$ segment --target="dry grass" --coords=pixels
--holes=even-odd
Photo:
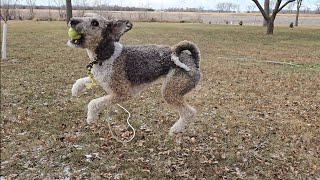
[[[257,27],[192,24],[135,23],[133,29],[124,36],[122,42],[126,44],[165,44],[172,45],[182,40],[188,39],[198,44],[202,52],[203,59],[201,63],[203,75],[201,89],[193,92],[188,96],[188,100],[198,111],[198,117],[186,133],[176,138],[168,137],[168,130],[179,116],[163,102],[160,93],[160,85],[156,85],[132,100],[122,104],[133,113],[132,122],[137,131],[137,136],[131,143],[121,144],[112,139],[106,123],[101,119],[97,125],[89,126],[85,124],[86,105],[92,98],[101,96],[104,92],[99,88],[89,90],[80,98],[72,98],[70,90],[75,80],[85,75],[85,66],[88,62],[85,50],[67,48],[67,30],[64,22],[55,22],[11,21],[9,25],[8,52],[9,59],[1,62],[1,177],[25,179],[50,179],[67,177],[97,179],[222,179],[320,179],[320,90],[320,70],[316,68],[278,65],[264,62],[270,60],[302,62],[309,64],[320,64],[320,35],[317,29],[296,28],[292,30],[282,27],[276,29],[274,36],[266,36],[263,28]],[[120,136],[127,136],[127,127],[123,120],[113,122],[113,130]]]

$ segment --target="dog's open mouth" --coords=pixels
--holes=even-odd
[[[83,47],[84,42],[85,38],[85,36],[83,35],[81,35],[81,38],[77,39],[70,39],[69,41],[69,45],[76,47]]]
[[[81,37],[82,38],[76,39],[72,39],[70,40],[73,44],[77,45],[80,45],[83,41],[84,38],[82,34]]]
[[[70,39],[68,43],[70,45],[68,46],[75,47],[82,47],[84,40],[84,35],[80,33],[79,32],[78,30],[73,27],[70,27],[68,31],[68,35]]]

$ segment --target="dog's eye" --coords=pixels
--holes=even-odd
[[[99,26],[99,25],[98,21],[94,20],[92,22],[91,20],[91,25],[94,26]]]

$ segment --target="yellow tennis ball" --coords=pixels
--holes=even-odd
[[[73,40],[77,40],[81,38],[81,36],[75,29],[71,28],[70,28],[68,32],[69,37]]]

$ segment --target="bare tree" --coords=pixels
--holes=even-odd
[[[257,6],[259,9],[262,15],[267,22],[267,34],[273,34],[274,28],[274,23],[276,16],[284,7],[290,3],[294,2],[296,0],[285,0],[287,1],[283,4],[282,5],[282,0],[276,0],[276,2],[273,10],[271,16],[264,10],[258,0],[252,0]]]
[[[291,3],[287,5],[287,10],[291,13],[293,13],[293,10],[295,6],[295,3]]]
[[[297,4],[296,8],[297,6],[296,17],[295,22],[295,26],[298,26],[299,15],[301,6],[302,6],[302,0],[297,0],[296,4]]]
[[[320,15],[320,0],[318,0],[316,3],[316,7],[317,5],[316,9],[316,13],[319,13]]]
[[[234,3],[230,2],[221,2],[223,3],[219,3],[216,5],[216,9],[220,12],[227,12],[236,11],[238,10],[240,6]]]
[[[87,2],[87,0],[81,0],[82,4],[82,15],[86,14],[85,13],[85,10],[88,5]]]
[[[29,15],[32,20],[35,16],[34,9],[34,8],[36,4],[36,0],[26,0],[26,3],[29,9]]]
[[[20,18],[19,10],[16,7],[19,2],[18,0],[2,0],[1,2],[0,0],[1,10],[1,19],[5,21],[6,23],[6,21]]]
[[[231,9],[236,12],[240,12],[240,5],[238,4],[233,4]]]
[[[70,20],[72,17],[72,5],[71,0],[66,0],[66,8],[67,14],[66,23],[68,24]]]
[[[216,5],[216,9],[220,12],[221,12],[225,11],[226,7],[225,8],[225,3],[219,3]]]
[[[49,20],[52,20],[51,7],[52,9],[50,1],[48,1],[48,10]]]
[[[178,0],[179,4],[180,4],[180,8],[183,9],[183,6],[186,2],[186,0]],[[182,22],[183,16],[183,15],[182,11],[178,11],[178,13],[179,21]]]
[[[270,0],[264,0],[264,10],[265,12],[269,17],[270,13]],[[266,19],[264,19],[263,24],[264,27],[268,26],[266,25],[268,24]]]
[[[64,19],[66,14],[65,14],[64,10],[65,4],[64,5],[64,0],[53,0],[53,1],[55,5],[58,9],[59,17],[62,19]]]
[[[80,0],[73,0],[72,4],[73,3],[74,10],[77,10],[79,12],[75,15],[78,16],[80,15]]]
[[[93,3],[94,13],[99,13],[100,15],[101,12],[101,8],[100,10],[101,4],[101,0],[95,0]]]
[[[77,16],[83,16],[85,14],[85,10],[88,4],[87,5],[87,0],[75,0],[73,1],[78,10]]]
[[[300,8],[303,8],[299,11],[302,12],[305,14],[307,14],[311,13],[311,8],[307,6],[303,6]]]
[[[255,5],[248,5],[247,8],[247,12],[254,12],[254,11],[256,7]]]

